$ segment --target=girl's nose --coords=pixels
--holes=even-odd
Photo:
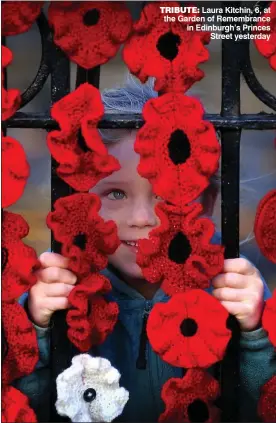
[[[158,221],[157,217],[154,210],[154,206],[151,202],[145,201],[134,204],[130,213],[129,214],[127,221],[128,226],[143,228],[144,227],[154,227],[157,225]]]

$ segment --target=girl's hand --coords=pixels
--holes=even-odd
[[[69,305],[68,301],[68,297],[78,278],[72,272],[67,269],[69,261],[68,259],[58,254],[46,252],[39,257],[41,264],[41,269],[36,272],[37,279],[37,283],[30,289],[28,299],[28,307],[30,316],[33,322],[38,326],[43,327],[48,327],[52,314],[57,310],[67,309]]]
[[[214,286],[213,294],[227,310],[231,314],[235,315],[239,322],[242,331],[252,331],[260,327],[261,320],[264,304],[263,296],[264,292],[264,286],[259,271],[247,260],[243,258],[239,258],[235,259],[227,259],[224,263],[223,273],[215,277],[212,282],[213,288]]]

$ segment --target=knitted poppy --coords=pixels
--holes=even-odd
[[[6,90],[4,87],[4,69],[12,62],[13,56],[11,50],[4,46],[1,47],[2,61],[2,69],[1,84],[2,82],[1,93],[2,96],[1,101],[1,108],[2,114],[1,118],[3,122],[4,121],[10,118],[16,111],[19,108],[21,101],[20,91],[16,89],[10,89]]]
[[[258,413],[261,418],[263,422],[269,422],[267,423],[275,422],[276,420],[276,400],[275,402],[276,394],[276,375],[275,375],[265,384],[261,387],[261,394],[258,405]]]
[[[170,299],[168,303],[159,303],[155,305],[150,314],[148,319],[147,330],[148,337],[154,351],[161,356],[163,360],[174,366],[187,368],[202,367],[209,367],[223,358],[228,343],[231,337],[231,332],[226,326],[226,321],[229,315],[225,308],[211,295],[202,290],[191,290],[181,294],[176,294]]]
[[[210,33],[195,30],[195,23],[193,22],[179,22],[177,13],[170,14],[170,18],[175,18],[175,22],[165,22],[164,16],[161,12],[160,6],[164,6],[175,7],[179,6],[178,2],[154,2],[146,4],[141,13],[140,19],[134,23],[134,30],[131,36],[125,44],[123,51],[123,58],[130,71],[144,83],[150,77],[156,77],[154,89],[161,92],[178,91],[183,92],[187,90],[197,81],[201,80],[204,76],[204,72],[198,68],[199,64],[208,60],[210,54],[204,45],[210,42]],[[184,16],[190,19],[196,15],[192,13],[185,13]],[[187,30],[188,23],[194,30]]]
[[[104,109],[99,90],[87,83],[83,83],[73,92],[64,97],[53,106],[51,110],[51,115],[59,124],[61,129],[58,131],[53,131],[48,134],[47,139],[48,148],[53,157],[58,163],[57,172],[58,176],[77,191],[88,191],[101,179],[110,175],[112,172],[120,169],[119,162],[113,156],[109,155],[107,149],[104,145],[97,129],[97,125],[104,113]]]
[[[28,31],[34,22],[40,14],[44,1],[7,1],[2,3],[2,36],[16,35]]]
[[[27,222],[19,215],[10,212],[4,211],[2,221],[2,245],[1,252],[2,258],[1,262],[2,266],[2,301],[7,302],[13,301],[19,297],[25,292],[29,290],[32,285],[36,283],[36,278],[33,272],[40,267],[35,250],[29,246],[24,244],[22,239],[28,235],[29,229]]]
[[[256,213],[254,228],[255,236],[258,245],[263,255],[269,260],[276,264],[276,189],[270,191],[263,197],[258,206]]]
[[[213,125],[209,122],[202,120],[204,109],[198,100],[181,94],[169,93],[148,101],[144,106],[143,114],[146,124],[138,131],[135,143],[134,150],[142,156],[137,169],[141,176],[148,179],[152,185],[154,192],[165,200],[178,205],[186,204],[198,197],[209,184],[209,177],[216,172],[219,164],[220,148]]]
[[[262,318],[262,324],[263,328],[267,331],[270,342],[274,345],[275,349],[276,347],[276,295],[276,291],[275,289],[272,298],[267,299],[266,301],[264,310]]]
[[[32,373],[39,358],[36,334],[33,324],[29,321],[25,311],[22,306],[15,302],[11,303],[4,303],[2,306],[2,322],[6,339],[8,346],[7,354],[3,362],[2,371],[2,384],[8,384],[16,379]]]
[[[138,241],[137,263],[141,268],[145,279],[151,283],[156,283],[162,281],[162,289],[169,295],[182,292],[192,288],[205,288],[209,287],[210,279],[222,271],[224,260],[224,247],[220,245],[214,245],[210,243],[215,231],[214,225],[210,219],[206,218],[197,218],[202,211],[202,206],[198,203],[183,207],[181,210],[176,207],[163,203],[158,203],[155,209],[158,217],[161,223],[159,227],[153,229],[149,234],[149,239],[143,239]]]
[[[67,316],[67,322],[69,327],[68,332],[68,336],[72,343],[83,352],[87,351],[94,345],[104,342],[108,334],[111,333],[117,320],[118,312],[118,307],[117,303],[113,302],[108,303],[102,296],[111,290],[111,286],[109,280],[100,274],[91,274],[81,280],[79,284],[72,290],[68,298],[70,304],[73,308],[68,311]]]
[[[201,369],[192,369],[187,371],[187,372],[183,378],[170,378],[163,386],[161,396],[165,404],[166,408],[164,413],[160,415],[159,422],[163,422],[167,421],[174,422],[220,422],[220,410],[212,404],[218,397],[220,393],[219,384],[217,380],[212,377],[209,373]]]
[[[2,171],[1,169],[2,177],[2,208],[8,207],[16,202],[22,195],[29,176],[30,170],[29,164],[28,164],[25,152],[23,148],[20,143],[11,137],[2,137],[1,149],[2,153]]]
[[[117,234],[117,229],[116,224],[112,221],[105,222],[98,214],[101,207],[101,203],[99,197],[94,194],[84,193],[86,194],[78,193],[57,200],[54,205],[55,211],[49,213],[46,220],[49,228],[53,231],[55,239],[62,243],[62,255],[71,259],[69,265],[71,270],[79,276],[86,276],[91,272],[95,272],[105,268],[108,260],[107,256],[115,252],[120,243]]]
[[[2,423],[8,423],[12,422],[19,423],[32,423],[37,421],[34,411],[29,407],[29,401],[28,397],[18,390],[11,386],[2,386],[2,401],[1,410]]]
[[[269,59],[270,67],[276,71],[276,2],[274,1],[269,4],[269,12],[263,15],[270,19],[269,23],[270,31],[260,31],[263,33],[270,34],[269,40],[265,39],[256,39],[254,40],[256,47],[261,54],[268,59]]]
[[[75,1],[56,1],[50,3],[48,19],[50,24],[54,30],[54,42],[67,54],[70,59],[85,69],[89,69],[105,63],[110,59],[115,56],[119,49],[121,44],[126,40],[131,30],[132,22],[130,13],[123,2],[108,2],[88,1],[83,2]]]

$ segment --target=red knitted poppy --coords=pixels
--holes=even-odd
[[[267,383],[262,386],[261,390],[261,394],[258,405],[258,413],[261,418],[263,422],[269,422],[267,423],[275,422],[276,420],[276,375],[274,375]]]
[[[204,45],[210,42],[210,33],[199,31],[195,31],[195,22],[188,23],[194,30],[187,30],[187,23],[178,22],[179,15],[175,13],[169,16],[175,18],[175,22],[165,22],[164,16],[161,12],[160,6],[167,6],[172,7],[179,6],[179,2],[153,2],[146,5],[142,10],[140,19],[134,23],[134,30],[132,35],[126,43],[123,50],[123,58],[130,71],[144,83],[150,77],[155,77],[156,79],[154,87],[156,91],[168,92],[171,91],[186,91],[197,81],[201,80],[204,76],[204,72],[198,68],[199,64],[208,60],[210,54]],[[196,14],[189,13],[183,14],[190,18]]]
[[[145,105],[143,110],[143,114],[146,124],[138,131],[134,147],[135,151],[141,155],[141,159],[137,169],[141,176],[148,179],[152,185],[154,192],[165,200],[178,205],[186,204],[196,199],[209,184],[209,177],[218,170],[220,151],[220,147],[213,124],[202,120],[204,109],[198,100],[181,94],[169,93],[148,101]]]
[[[218,397],[220,393],[219,385],[218,381],[205,371],[200,369],[190,369],[182,379],[178,378],[170,378],[163,386],[161,396],[166,406],[165,412],[159,416],[159,422],[207,422],[220,422],[220,410],[212,404]]]
[[[69,326],[68,336],[71,341],[80,351],[85,352],[89,350],[92,346],[103,342],[112,331],[117,320],[118,312],[118,307],[117,303],[113,302],[108,303],[102,296],[111,290],[111,286],[109,280],[103,276],[98,274],[91,274],[81,280],[79,284],[72,290],[68,298],[70,305],[74,307],[73,311],[70,309],[67,314],[67,322]]]
[[[2,384],[10,384],[13,380],[32,373],[39,358],[36,334],[35,330],[32,324],[28,319],[25,311],[22,306],[15,302],[11,303],[4,303],[2,306],[2,320],[4,331],[8,346],[8,350],[2,366]]]
[[[255,236],[256,240],[261,251],[264,256],[269,260],[276,264],[276,189],[270,191],[263,197],[258,206],[256,213],[254,228]]]
[[[86,276],[91,272],[95,272],[105,268],[107,265],[108,260],[107,256],[113,254],[116,250],[120,243],[117,234],[117,229],[116,224],[112,221],[105,222],[98,214],[101,207],[101,203],[99,197],[94,194],[85,193],[85,194],[78,193],[73,195],[58,199],[55,203],[55,211],[49,213],[46,221],[48,226],[53,232],[56,240],[62,243],[62,254],[66,257],[70,258],[69,268],[79,276]]]
[[[3,386],[2,391],[1,419],[2,423],[8,423],[12,422],[19,423],[32,423],[37,422],[36,416],[33,410],[29,406],[29,401],[28,397],[18,390],[11,386]]]
[[[29,228],[27,223],[20,215],[5,211],[3,212],[2,227],[2,247],[1,251],[2,259],[2,302],[10,302],[20,297],[25,292],[29,290],[32,285],[36,283],[36,278],[33,272],[40,267],[35,250],[29,246],[25,245],[21,240],[28,235]]]
[[[268,335],[270,341],[276,349],[276,289],[275,289],[272,296],[273,297],[266,300],[265,306],[262,318],[262,324],[263,328],[267,331]]]
[[[162,203],[159,203],[155,209],[158,217],[161,223],[159,227],[153,229],[149,235],[149,239],[143,239],[138,241],[137,263],[141,268],[145,279],[151,283],[156,283],[162,281],[162,289],[169,295],[185,291],[192,288],[205,288],[209,287],[210,279],[222,271],[224,260],[224,247],[220,245],[214,245],[210,243],[215,231],[214,225],[210,219],[206,218],[197,218],[202,211],[202,206],[197,203],[184,207],[180,211],[177,207]]]
[[[2,68],[1,85],[2,83],[1,92],[2,97],[1,100],[1,108],[2,114],[1,118],[3,122],[4,121],[10,118],[16,111],[19,108],[21,101],[20,91],[16,89],[10,89],[6,90],[4,87],[4,74],[3,70],[12,62],[13,56],[11,50],[4,46],[3,45],[1,49],[2,59]],[[4,3],[4,5],[10,3]]]
[[[77,191],[88,191],[101,179],[110,175],[112,172],[120,169],[119,162],[113,156],[109,155],[107,149],[104,145],[97,129],[97,125],[104,113],[104,109],[99,90],[87,83],[78,87],[75,91],[64,97],[53,106],[51,110],[51,116],[59,123],[61,130],[50,132],[47,137],[47,142],[49,150],[53,157],[59,164],[57,171],[58,176]]]
[[[108,2],[88,1],[83,2],[75,1],[55,1],[50,4],[48,17],[50,25],[54,27],[54,42],[67,54],[69,58],[80,66],[86,69],[92,68],[105,63],[117,53],[121,45],[127,38],[131,30],[132,22],[130,13],[123,2]]]
[[[41,12],[42,7],[44,3],[43,1],[7,1],[2,3],[2,35],[6,36],[11,35],[16,35],[28,31]]]
[[[269,59],[270,67],[276,71],[276,2],[274,1],[270,3],[269,8],[270,9],[269,13],[264,14],[265,17],[270,18],[268,25],[266,25],[270,27],[270,31],[266,31],[265,34],[270,34],[270,40],[264,39],[256,39],[254,40],[256,47],[261,54],[265,57]],[[265,32],[261,31],[263,33]]]
[[[16,202],[22,195],[29,176],[30,170],[29,164],[28,164],[25,152],[23,148],[20,143],[11,137],[2,137],[2,141],[1,145],[2,155],[2,168],[1,172],[2,176],[2,208],[8,207]]]
[[[181,294],[176,294],[170,299],[168,303],[159,303],[155,305],[149,316],[147,327],[148,337],[154,351],[161,356],[163,360],[174,366],[187,368],[202,367],[208,367],[219,361],[223,358],[227,345],[231,337],[231,332],[226,326],[226,321],[229,315],[225,308],[211,295],[202,290],[191,290]]]

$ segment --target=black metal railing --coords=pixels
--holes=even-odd
[[[222,241],[226,248],[225,258],[234,258],[239,256],[239,188],[240,146],[241,130],[246,129],[263,130],[276,129],[276,113],[240,114],[240,82],[242,77],[256,97],[276,112],[276,97],[265,90],[258,80],[252,67],[249,48],[250,42],[246,40],[237,41],[225,40],[222,43],[222,82],[221,114],[206,114],[205,119],[209,120],[221,134],[222,155],[221,176],[221,193],[222,197],[221,208]],[[51,100],[52,104],[70,92],[70,63],[64,54],[54,45],[51,32],[46,18],[42,12],[37,21],[42,43],[42,54],[40,66],[36,76],[29,88],[23,94],[22,107],[31,101],[42,89],[48,77],[51,77]],[[237,396],[237,386],[239,382],[239,331],[235,320],[228,322],[232,329],[233,336],[224,359],[218,369],[217,375],[220,379],[222,390],[221,406],[223,410],[222,421],[227,422],[238,421]],[[70,365],[71,358],[74,353],[74,349],[66,337],[67,329],[65,319],[65,312],[55,312],[53,319],[51,345],[52,399],[51,421],[63,421],[67,420],[57,415],[55,409],[55,388],[56,376]],[[51,117],[49,111],[45,113],[30,113],[18,111],[15,115],[3,124],[3,128],[39,128],[48,131],[58,128],[57,124]],[[139,128],[144,124],[141,115],[106,114],[98,126],[101,128]],[[52,206],[58,198],[72,194],[75,191],[56,176],[56,163],[52,159],[51,178],[51,196]],[[78,67],[77,72],[76,87],[84,82],[88,82],[99,88],[100,76],[100,67],[87,71]],[[215,2],[221,6],[239,6],[240,2]],[[52,251],[60,252],[60,245],[52,238]],[[254,8],[255,2],[247,2],[246,6]],[[258,6],[265,7],[269,2],[260,2]],[[197,2],[199,8],[202,2]]]

